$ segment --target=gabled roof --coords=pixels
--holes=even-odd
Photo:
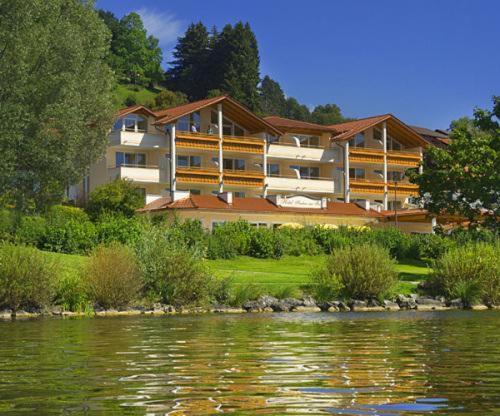
[[[354,203],[332,202],[328,202],[326,209],[301,208],[280,207],[274,204],[266,198],[233,198],[233,203],[229,204],[217,196],[207,195],[189,195],[191,196],[172,202],[169,197],[164,197],[154,201],[138,211],[141,212],[151,212],[165,210],[187,209],[198,210],[216,210],[246,212],[256,212],[308,214],[323,215],[356,216],[380,218],[383,215],[374,210],[367,211]]]
[[[450,144],[450,140],[449,136],[447,132],[443,130],[431,130],[423,127],[413,126],[409,126],[419,134],[427,141],[431,144],[438,146],[443,148]]]
[[[357,134],[362,132],[383,122],[387,122],[388,134],[392,134],[408,143],[418,146],[427,146],[428,142],[421,137],[418,133],[401,121],[392,114],[384,114],[337,124],[327,126],[336,132],[333,138],[334,141],[345,141],[350,139]]]
[[[151,116],[156,117],[155,113],[153,111],[142,105],[134,105],[132,106],[123,108],[119,110],[117,114],[119,118],[120,117],[130,114],[135,113],[143,114]]]
[[[268,122],[274,126],[285,132],[308,133],[331,133],[334,131],[329,127],[314,123],[307,122],[290,119],[278,116],[270,116],[263,118]]]
[[[272,132],[274,134],[280,135],[283,133],[274,126],[245,107],[229,96],[224,95],[197,101],[155,112],[157,119],[156,124],[168,124],[186,115],[210,106],[217,104],[222,103],[224,107],[223,111],[225,116],[241,124],[252,133],[255,133],[263,130]]]

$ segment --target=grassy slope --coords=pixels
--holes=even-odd
[[[123,84],[117,84],[115,91],[115,98],[117,107],[121,108],[126,106],[125,103],[126,99],[130,96],[134,97],[137,104],[147,104],[153,101],[155,96],[161,91],[161,89],[153,88],[148,88],[140,86],[129,85]]]
[[[258,284],[273,293],[285,286],[299,287],[309,283],[309,277],[312,270],[322,265],[326,258],[325,256],[302,256],[298,257],[286,256],[280,260],[268,259],[258,259],[247,257],[240,257],[230,260],[206,260],[207,264],[214,274],[220,277],[226,277],[230,276],[235,284],[240,285],[252,282]],[[417,283],[425,279],[430,270],[424,261],[408,260],[397,264],[400,281],[397,288],[397,293],[411,293],[415,288]],[[58,260],[64,273],[77,273],[85,264],[87,258],[83,256],[52,253],[46,253],[50,257]]]

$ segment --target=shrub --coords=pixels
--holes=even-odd
[[[224,277],[226,278],[213,279],[213,285],[211,289],[211,295],[214,301],[218,304],[225,305],[229,304],[231,300],[231,296],[233,285],[233,281],[231,277]]]
[[[243,305],[247,301],[255,300],[264,294],[264,290],[261,286],[254,283],[247,283],[249,284],[240,285],[236,286],[234,290],[230,301],[230,305],[239,307]]]
[[[13,211],[5,209],[0,209],[0,241],[8,241],[12,239],[12,235],[14,231],[15,221],[15,217]]]
[[[435,259],[443,255],[447,251],[456,245],[455,241],[448,237],[444,237],[440,235],[434,234],[420,234],[411,236],[418,242],[418,249],[419,255],[417,256],[421,259],[424,258]]]
[[[105,213],[122,214],[128,217],[133,216],[136,210],[144,206],[144,196],[140,193],[138,189],[131,181],[123,179],[117,179],[113,181],[100,186],[96,188],[90,193],[88,206],[87,210],[92,217],[96,218]]]
[[[316,226],[312,228],[312,234],[316,242],[322,249],[326,254],[330,254],[335,250],[349,246],[350,240],[348,236],[334,229],[329,229],[325,227],[320,226]]]
[[[203,227],[201,221],[194,219],[187,219],[181,222],[177,222],[172,226],[171,231],[172,233],[176,234],[176,238],[180,240],[188,249],[195,251],[199,253],[204,253],[206,247],[207,233]]]
[[[21,308],[31,309],[32,308],[41,308],[50,304],[53,294],[53,287],[58,271],[57,265],[51,261],[41,252],[34,248],[20,245],[4,244],[0,246],[0,305],[7,307],[15,311]]]
[[[145,287],[149,298],[154,299],[177,306],[190,305],[204,305],[209,301],[211,289],[213,285],[212,279],[200,257],[200,253],[188,249],[184,241],[172,237],[168,229],[159,227],[148,227],[136,244],[136,251],[145,281]]]
[[[127,217],[122,214],[113,214],[105,213],[99,217],[95,225],[96,226],[97,240],[102,244],[109,244],[113,242],[117,242],[121,244],[133,246],[138,239],[144,227],[144,222],[141,217]]]
[[[390,257],[387,249],[374,244],[362,244],[362,245],[345,248],[337,250],[329,257],[324,268],[317,271],[313,276],[313,280],[316,285],[316,296],[326,301],[328,296],[339,294],[345,297],[360,299],[380,299],[389,293],[395,284],[397,275],[394,262]]]
[[[41,245],[44,250],[67,253],[87,253],[96,245],[97,237],[95,226],[89,219],[87,214],[82,210],[78,208],[66,206],[53,206],[46,215],[46,231]]]
[[[208,240],[208,249],[207,254],[208,258],[213,259],[221,258],[226,259],[234,258],[238,255],[247,255],[249,250],[251,235],[253,231],[253,227],[248,222],[241,220],[234,222],[227,222],[214,228]]]
[[[54,303],[62,307],[63,310],[77,312],[89,311],[92,309],[85,286],[85,283],[80,274],[63,274],[57,281],[55,287],[55,294]]]
[[[282,257],[284,253],[282,242],[279,237],[279,234],[270,229],[264,228],[257,228],[249,235],[251,236],[250,241],[248,254],[253,257],[260,258],[273,258],[278,259]]]
[[[20,220],[19,224],[16,230],[16,241],[20,243],[40,247],[42,246],[45,237],[46,231],[46,221],[44,217],[38,216],[23,216]]]
[[[143,282],[134,252],[130,248],[116,244],[108,246],[100,246],[95,249],[90,256],[86,267],[84,271],[84,279],[89,299],[101,306],[105,308],[120,308],[126,306],[137,299],[139,293],[143,286]]]
[[[273,296],[279,299],[294,298],[299,298],[302,294],[301,290],[295,286],[291,285],[284,285],[273,292]]]
[[[429,282],[431,288],[435,293],[444,295],[450,298],[461,298],[465,305],[469,306],[479,300],[495,304],[500,301],[500,245],[481,244],[471,244],[461,247],[457,247],[448,251],[440,258],[433,262],[433,270]]]
[[[284,254],[295,256],[306,255],[317,255],[323,250],[317,243],[312,231],[310,227],[300,229],[288,227],[281,227],[274,232],[277,233],[283,247]]]

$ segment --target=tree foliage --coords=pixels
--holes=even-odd
[[[261,83],[260,92],[260,105],[262,113],[266,115],[284,115],[286,110],[286,100],[284,92],[281,87],[280,84],[272,79],[267,75],[263,79]]]
[[[144,197],[140,193],[135,185],[129,180],[117,179],[113,181],[95,188],[90,194],[89,199],[89,204],[87,209],[91,216],[95,218],[103,214],[109,213],[118,214],[122,214],[128,217],[134,215],[135,211],[144,205]]]
[[[21,210],[38,209],[61,199],[65,188],[83,177],[89,165],[97,160],[103,154],[107,141],[106,136],[112,122],[112,95],[113,75],[104,60],[109,47],[109,33],[90,4],[75,0],[33,0],[28,2],[20,0],[0,0],[0,110],[0,152],[2,156],[0,167],[0,187],[3,199],[9,201]]]
[[[158,110],[185,104],[188,102],[187,96],[181,92],[176,92],[168,90],[163,90],[158,93],[155,97],[153,102],[148,104],[149,107],[154,110]]]
[[[412,181],[419,185],[421,198],[429,210],[436,213],[443,212],[462,215],[474,222],[484,219],[494,227],[498,227],[498,218],[500,211],[500,97],[494,97],[494,110],[475,109],[473,119],[462,118],[452,123],[451,139],[450,144],[446,149],[432,147],[428,149],[423,174],[419,175],[414,172],[411,176]],[[489,212],[485,218],[485,211]]]
[[[159,46],[159,40],[151,35],[148,35],[141,18],[137,13],[133,12],[125,16],[119,20],[109,11],[99,10],[99,15],[107,26],[111,33],[110,51],[108,57],[108,61],[120,81],[144,85],[150,85],[162,81],[163,77],[163,71],[161,67],[162,57],[162,52]]]

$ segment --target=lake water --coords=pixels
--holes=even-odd
[[[89,415],[194,415],[217,414],[252,415],[406,415],[500,415],[500,312],[441,312],[274,314],[218,315],[65,319],[45,319],[29,321],[0,322],[0,415],[20,415],[82,414]]]

